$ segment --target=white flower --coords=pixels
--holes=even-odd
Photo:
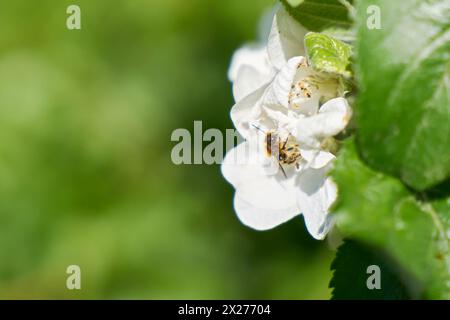
[[[291,119],[273,120],[273,115],[263,111],[257,122],[251,124],[255,126],[249,133],[245,141],[227,153],[222,165],[222,172],[224,176],[233,186],[236,190],[234,201],[235,210],[242,223],[257,230],[266,230],[277,226],[302,213],[308,230],[315,239],[323,239],[327,233],[332,224],[328,214],[328,209],[336,198],[336,187],[327,174],[331,167],[334,155],[327,151],[322,149],[322,142],[342,130],[346,125],[350,116],[350,109],[344,98],[336,98],[329,101],[322,106],[316,115]],[[267,144],[266,136],[268,132],[276,133],[277,141],[283,146],[286,141],[292,146],[298,144],[301,156],[294,162],[289,164],[281,161],[276,151],[270,155],[266,154]],[[275,144],[278,152],[280,144]],[[315,130],[309,130],[312,126]],[[281,113],[281,117],[286,117]]]
[[[231,117],[236,128],[246,141],[228,152],[222,165],[223,176],[236,188],[234,203],[235,210],[240,220],[246,225],[258,230],[267,230],[287,221],[299,214],[303,214],[307,228],[311,235],[317,239],[323,239],[332,225],[328,210],[336,198],[336,188],[328,174],[335,156],[324,148],[325,142],[344,129],[351,116],[351,110],[344,98],[339,98],[342,94],[338,78],[328,77],[318,73],[309,66],[304,54],[303,38],[307,31],[284,11],[280,10],[274,17],[269,39],[266,46],[260,45],[247,46],[237,51],[233,57],[228,76],[233,83],[233,92],[236,102],[231,111]]]
[[[257,89],[269,83],[280,69],[284,66],[288,59],[292,57],[305,54],[303,43],[303,38],[307,31],[300,24],[290,17],[288,13],[284,10],[279,10],[274,16],[269,36],[269,39],[267,43],[245,45],[245,46],[237,50],[233,56],[228,74],[229,79],[233,82],[233,92],[236,103]]]
[[[233,84],[233,92],[236,103],[231,110],[231,117],[239,133],[245,138],[251,129],[248,124],[261,112],[261,108],[270,109],[277,111],[282,108],[285,113],[289,113],[294,116],[302,115],[312,115],[317,113],[320,103],[335,97],[342,95],[341,85],[337,78],[319,73],[313,70],[304,56],[303,38],[307,31],[284,10],[280,10],[275,14],[267,45],[247,45],[237,51],[233,56],[229,71],[229,78]]]

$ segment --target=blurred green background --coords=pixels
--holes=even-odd
[[[191,0],[39,1],[1,1],[0,10],[0,298],[166,299],[267,298],[303,299],[329,298],[330,265],[333,255],[326,242],[315,241],[307,234],[301,217],[269,232],[256,232],[242,225],[235,216],[232,205],[233,188],[221,177],[219,165],[173,165],[170,158],[172,131],[177,128],[193,129],[193,120],[203,120],[203,128],[233,128],[228,114],[233,101],[226,73],[232,53],[240,45],[257,37],[257,27],[260,16],[273,5],[274,0],[228,1]],[[66,29],[66,7],[74,3],[81,7],[82,31]],[[82,276],[80,291],[66,289],[66,267],[72,264],[80,265]]]

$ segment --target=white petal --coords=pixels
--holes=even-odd
[[[226,180],[236,188],[244,182],[260,175],[262,170],[259,161],[259,153],[256,145],[247,141],[244,141],[234,148],[228,151],[221,165],[221,171]]]
[[[270,71],[270,64],[268,60],[268,55],[266,51],[266,47],[264,45],[254,44],[249,44],[242,47],[235,51],[232,58],[228,72],[228,76],[229,80],[233,82],[236,81],[239,69],[243,66],[250,66],[261,73],[264,74]]]
[[[262,97],[266,89],[266,86],[263,86],[245,97],[236,103],[231,109],[230,114],[232,120],[235,127],[241,135],[242,137],[247,138],[250,134],[250,130],[256,130],[251,127],[250,123],[257,120],[261,112],[260,105]]]
[[[328,213],[330,207],[337,198],[337,189],[334,183],[326,174],[329,169],[327,168],[320,169],[305,169],[298,178],[299,189],[298,196],[299,206],[301,207],[307,229],[313,237],[320,240],[325,238],[326,235],[333,225],[333,220]]]
[[[262,162],[262,167],[266,175],[271,176],[279,173],[280,168],[279,166],[279,162],[273,157],[265,157],[265,158]]]
[[[272,123],[272,129],[281,130],[279,129],[283,128],[291,132],[291,129],[295,129],[296,123],[296,117],[289,114],[286,109],[282,108],[283,107],[278,108],[272,105],[273,106],[264,106],[262,107],[264,119]]]
[[[235,52],[232,59],[228,73],[228,77],[233,83],[233,94],[236,102],[240,100],[255,90],[268,83],[273,78],[274,72],[273,68],[270,64],[265,46],[257,45],[246,45]]]
[[[267,85],[272,79],[272,75],[264,75],[259,73],[256,69],[251,66],[243,66],[239,69],[236,80],[233,84],[233,96],[235,101],[238,102],[250,94],[263,86]]]
[[[350,119],[352,110],[351,109],[346,99],[342,97],[338,97],[338,98],[331,99],[321,106],[319,113],[334,113],[341,115],[347,123]]]
[[[298,110],[301,113],[305,115],[310,116],[316,114],[319,107],[320,96],[319,94],[315,94],[310,98],[301,97],[299,98],[292,98],[291,105],[294,110]]]
[[[346,127],[351,117],[351,110],[345,98],[336,98],[328,101],[320,108],[318,114],[299,119],[297,123],[297,139],[300,141],[311,141],[315,138],[322,138],[336,135]]]
[[[286,221],[299,214],[300,212],[296,198],[297,194],[297,188],[295,184],[297,176],[293,168],[286,168],[287,179],[280,169],[276,174],[267,175],[266,169],[261,164],[260,157],[262,152],[257,149],[258,143],[256,138],[256,134],[252,134],[249,140],[242,143],[228,152],[222,164],[221,170],[224,177],[236,188],[235,201],[235,210],[240,220],[246,225],[258,230],[264,230],[272,228]]]
[[[297,126],[293,132],[294,135],[297,140],[302,148],[303,149],[312,149],[319,150],[320,148],[321,143],[319,138],[314,135],[315,132],[310,129],[309,125],[309,121],[305,118],[299,118],[297,121],[296,126]]]
[[[308,31],[288,14],[285,9],[280,9],[275,16],[273,22],[271,31],[269,36],[268,47],[268,53],[271,62],[279,71],[289,59],[295,56],[305,56],[304,43],[304,37]]]
[[[296,199],[296,188],[293,187],[292,182],[285,182],[286,179],[281,174],[276,177],[261,175],[240,185],[235,194],[234,203],[235,210],[238,217],[242,223],[256,230],[267,230],[275,227],[297,216],[300,212]],[[290,180],[294,180],[293,176]]]
[[[304,160],[308,161],[308,167],[315,169],[319,169],[328,165],[331,161],[335,159],[335,157],[332,153],[325,151],[314,149],[301,149],[301,154]]]
[[[281,106],[288,108],[289,106],[289,94],[300,65],[304,61],[305,57],[297,56],[290,59],[281,69],[277,74],[274,79],[269,86],[265,95],[264,100],[264,105]]]

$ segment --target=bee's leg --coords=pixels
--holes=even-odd
[[[280,163],[279,162],[279,166],[285,178],[287,179],[287,176],[284,169]]]
[[[300,167],[298,162],[297,163],[296,161],[295,166],[298,171],[299,167]]]
[[[287,138],[285,140],[283,144],[282,149],[284,149],[287,143],[290,136],[290,133]]]

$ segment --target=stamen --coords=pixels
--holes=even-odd
[[[310,83],[309,78],[305,78],[296,82],[296,83],[291,86],[291,89],[288,96],[288,102],[291,107],[295,109],[299,109],[301,105],[301,103],[305,101],[305,99],[309,99],[312,97],[313,93],[313,88],[317,86],[315,85]]]

